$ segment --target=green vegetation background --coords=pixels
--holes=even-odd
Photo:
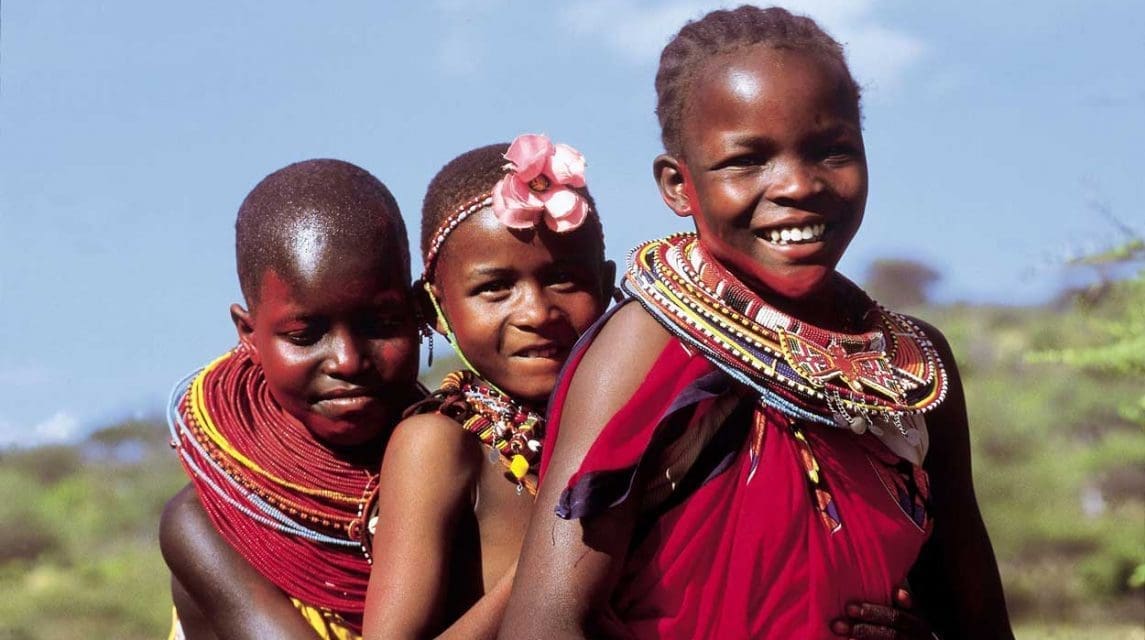
[[[1145,638],[1145,282],[1144,273],[1131,280],[1100,286],[1067,303],[1032,308],[926,305],[924,297],[902,299],[909,311],[944,329],[955,349],[969,398],[977,492],[1000,563],[1008,601],[1020,638]],[[161,421],[129,421],[100,430],[79,444],[0,451],[0,640],[74,638],[164,638],[170,621],[168,577],[156,543],[156,523],[165,500],[185,482]],[[937,276],[905,264],[885,263],[883,277],[867,284],[884,300],[927,284]]]

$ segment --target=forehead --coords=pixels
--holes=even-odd
[[[857,101],[850,88],[847,76],[839,62],[819,53],[772,47],[765,45],[752,45],[711,59],[697,69],[683,123],[684,137],[701,135],[713,127],[744,126],[771,127],[779,130],[788,127],[791,119],[813,114],[818,118],[840,119],[857,125],[859,116]]]
[[[466,275],[475,268],[497,268],[526,270],[557,262],[575,262],[586,263],[598,262],[600,250],[596,245],[591,227],[587,223],[572,232],[560,234],[550,231],[542,224],[536,229],[517,230],[509,229],[496,218],[489,207],[467,218],[452,232],[442,247],[437,268],[440,279],[452,274]]]
[[[383,256],[374,254],[340,255],[334,251],[325,251],[318,259],[273,269],[268,267],[261,276],[259,301],[255,311],[277,315],[300,315],[335,314],[381,305],[403,303],[409,287],[405,275],[397,264]]]

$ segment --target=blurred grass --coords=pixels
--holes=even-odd
[[[910,311],[944,330],[958,355],[969,402],[976,490],[997,554],[1018,639],[1145,639],[1145,589],[1130,586],[1130,576],[1145,560],[1145,428],[1128,418],[1123,406],[1141,396],[1143,380],[1030,361],[1031,352],[1101,343],[1090,327],[1103,310],[953,306],[918,308]],[[170,612],[168,577],[157,547],[156,527],[164,501],[186,481],[167,443],[165,427],[156,421],[129,421],[101,430],[77,445],[0,451],[0,639],[111,638],[165,638]],[[425,382],[435,384],[450,363],[439,361]]]
[[[165,500],[186,482],[167,444],[165,427],[156,422],[123,423],[74,447],[48,447],[0,453],[0,638],[38,639],[73,638],[163,638],[169,625],[170,603],[168,575],[157,548],[157,521]]]
[[[1018,640],[1145,640],[1145,625],[1111,624],[1110,625],[1088,626],[1065,625],[1061,626],[1020,625],[1015,628],[1015,635]]]

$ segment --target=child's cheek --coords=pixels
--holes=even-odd
[[[381,346],[378,357],[380,368],[388,379],[416,378],[417,368],[417,358],[418,354],[417,341],[413,336],[408,336],[384,341]]]

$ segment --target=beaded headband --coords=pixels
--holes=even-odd
[[[424,258],[425,280],[429,281],[431,277],[436,258],[444,242],[451,232],[462,222],[475,212],[492,205],[493,199],[491,194],[481,194],[464,204],[454,213],[443,220],[434,234]]]
[[[587,217],[589,208],[586,198],[575,190],[585,186],[584,172],[585,164],[583,155],[571,146],[553,143],[547,136],[539,134],[522,134],[513,140],[503,157],[509,162],[504,167],[506,173],[489,191],[466,202],[441,222],[434,234],[424,257],[425,280],[431,280],[436,258],[445,240],[462,221],[485,207],[491,207],[495,216],[507,227],[517,229],[533,228],[541,222],[557,233],[569,232],[579,227]]]

